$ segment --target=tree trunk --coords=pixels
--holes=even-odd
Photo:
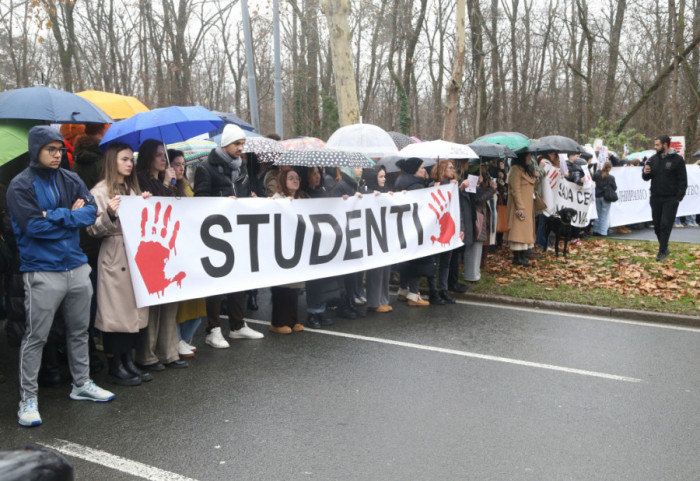
[[[614,23],[611,23],[611,28],[610,39],[608,47],[608,62],[606,72],[607,77],[605,86],[602,110],[602,116],[606,121],[610,120],[613,109],[613,105],[616,88],[616,77],[619,55],[621,34],[626,7],[626,0],[617,0],[617,9],[615,15]]]
[[[330,48],[336,87],[336,97],[338,102],[339,120],[341,126],[354,124],[359,122],[359,106],[357,96],[356,81],[354,76],[353,57],[351,46],[351,34],[348,21],[350,10],[348,0],[324,0],[324,8],[329,27]]]
[[[447,93],[442,138],[445,140],[455,142],[457,135],[457,116],[459,105],[459,96],[462,86],[465,66],[466,46],[466,0],[457,0],[455,21],[456,31],[456,38],[455,53],[451,77],[446,88]]]

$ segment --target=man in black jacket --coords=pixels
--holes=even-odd
[[[232,198],[256,196],[250,190],[250,182],[246,168],[240,156],[245,142],[245,135],[241,128],[233,124],[227,124],[223,131],[221,141],[221,146],[211,151],[207,160],[201,163],[195,172],[194,195],[206,197],[227,197]],[[228,348],[229,344],[224,338],[221,332],[221,322],[220,317],[222,301],[226,297],[230,326],[229,338],[234,339],[259,339],[264,337],[261,333],[248,327],[243,318],[245,306],[245,292],[236,292],[223,295],[212,296],[206,299],[207,321],[208,321],[206,343],[215,348]]]
[[[655,153],[646,163],[643,169],[642,178],[646,181],[651,180],[651,190],[650,203],[655,233],[659,242],[659,250],[655,260],[662,261],[669,255],[668,244],[672,227],[679,204],[685,195],[687,187],[687,173],[684,160],[674,149],[670,148],[670,137],[666,135],[661,135],[654,140]]]

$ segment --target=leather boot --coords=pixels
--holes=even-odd
[[[430,305],[443,305],[445,304],[445,300],[439,295],[437,291],[430,291],[429,297],[428,302],[429,300]]]
[[[439,293],[440,298],[444,300],[446,304],[455,304],[456,300],[452,297],[449,294],[447,290],[440,290]]]
[[[307,316],[307,321],[306,323],[307,327],[315,329],[319,329],[321,326],[320,320],[319,318],[319,314],[313,313],[308,313]]]
[[[525,251],[517,251],[518,253],[519,260],[518,264],[524,267],[530,267],[529,261],[528,260],[525,255]]]
[[[108,373],[107,380],[111,383],[123,386],[136,386],[141,384],[141,378],[126,370],[119,355],[115,355],[115,356],[107,358],[108,362]]]
[[[154,380],[150,373],[141,370],[134,364],[131,351],[129,351],[121,355],[122,363],[125,369],[130,373],[140,378],[142,382],[148,382]]]
[[[520,259],[519,252],[521,251],[513,251],[513,255],[512,264],[516,265],[520,265]]]

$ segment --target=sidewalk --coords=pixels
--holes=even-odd
[[[673,227],[669,241],[674,242],[693,243],[700,244],[700,228],[696,227],[689,227],[681,228]],[[653,229],[649,228],[650,229],[632,230],[631,234],[612,234],[608,237],[614,239],[633,240],[643,240],[657,242],[657,239]],[[611,228],[612,233],[616,231],[616,228]]]

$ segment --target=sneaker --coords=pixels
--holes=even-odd
[[[357,305],[362,305],[366,304],[366,299],[365,299],[361,297],[355,297],[353,300],[354,304]]]
[[[190,358],[195,356],[195,353],[189,348],[187,343],[183,340],[180,340],[178,344],[178,353],[181,358]]]
[[[221,327],[217,327],[212,329],[210,333],[205,337],[205,342],[212,347],[219,349],[227,348],[230,347],[229,343],[225,340],[221,333]]]
[[[409,299],[407,303],[409,306],[418,307],[423,307],[430,306],[430,302],[427,301],[419,297],[417,300],[415,300]]]
[[[101,388],[95,384],[93,380],[88,380],[84,385],[80,386],[72,385],[72,390],[70,396],[71,399],[76,400],[86,400],[96,402],[107,402],[114,399],[115,395],[111,392]]]
[[[195,353],[197,352],[197,347],[196,347],[189,342],[185,341],[183,341],[188,349]]]
[[[408,289],[405,289],[399,288],[397,294],[397,300],[400,301],[407,301],[407,297],[409,293]]]
[[[663,252],[659,252],[656,257],[656,261],[662,261],[666,259],[670,253],[671,252],[667,249]]]
[[[387,305],[381,305],[375,308],[371,308],[374,312],[381,313],[385,313],[390,312],[393,310],[391,306]]]
[[[19,402],[18,421],[21,426],[29,427],[41,425],[42,421],[38,409],[38,401],[36,397],[33,397],[27,400]]]
[[[261,339],[265,336],[263,334],[257,331],[250,328],[244,323],[243,327],[237,330],[232,330],[229,334],[229,338],[234,339]]]

